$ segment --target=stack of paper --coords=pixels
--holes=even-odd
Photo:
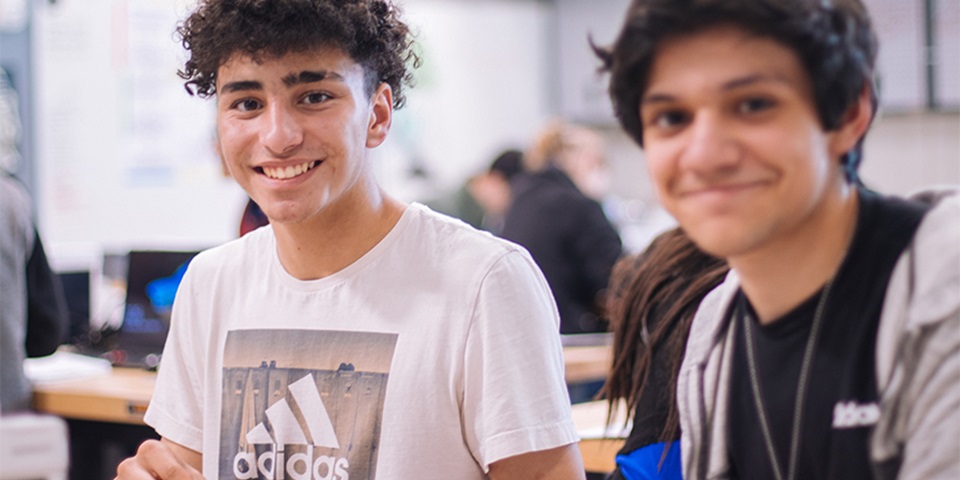
[[[53,354],[45,357],[33,358],[24,361],[24,369],[27,377],[33,384],[46,384],[70,380],[82,379],[110,374],[112,367],[109,361],[105,359],[88,356],[61,350],[59,350]]]

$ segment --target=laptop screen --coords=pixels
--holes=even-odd
[[[191,251],[142,251],[136,250],[130,252],[128,257],[126,302],[123,320],[117,338],[117,348],[120,354],[115,363],[144,366],[144,360],[150,357],[145,366],[154,367],[150,363],[159,358],[169,329],[171,309],[178,287],[189,262],[199,252]]]

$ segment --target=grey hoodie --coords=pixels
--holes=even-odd
[[[881,417],[875,426],[870,446],[871,459],[877,478],[924,479],[960,479],[960,196],[955,188],[924,192],[911,198],[933,205],[920,224],[912,242],[899,259],[887,287],[877,339],[875,368],[880,396]],[[720,479],[729,477],[727,435],[729,384],[736,322],[724,322],[725,314],[739,287],[737,272],[731,271],[725,281],[703,300],[693,322],[684,360],[679,373],[677,397],[682,433],[681,446],[684,479]]]

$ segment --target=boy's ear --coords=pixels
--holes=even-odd
[[[870,125],[874,115],[871,89],[870,85],[865,85],[857,99],[848,109],[844,115],[838,128],[828,133],[830,151],[832,158],[838,158],[853,149],[865,134]]]
[[[392,89],[388,83],[381,83],[371,97],[371,109],[367,132],[367,139],[366,144],[367,148],[374,148],[383,143],[391,127],[393,108]]]

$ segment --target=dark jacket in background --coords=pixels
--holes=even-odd
[[[616,230],[606,217],[599,203],[580,192],[571,180],[561,170],[551,167],[539,172],[518,174],[511,183],[513,199],[505,219],[502,237],[524,246],[531,254],[543,272],[556,299],[561,319],[561,334],[606,331],[606,324],[601,320],[597,306],[597,295],[606,288],[612,267],[622,252],[621,241]]]
[[[23,368],[23,360],[28,357],[44,356],[53,353],[65,339],[68,326],[68,319],[60,281],[50,267],[34,224],[31,198],[21,183],[5,172],[0,172],[0,414],[29,411],[32,407],[32,388]]]

